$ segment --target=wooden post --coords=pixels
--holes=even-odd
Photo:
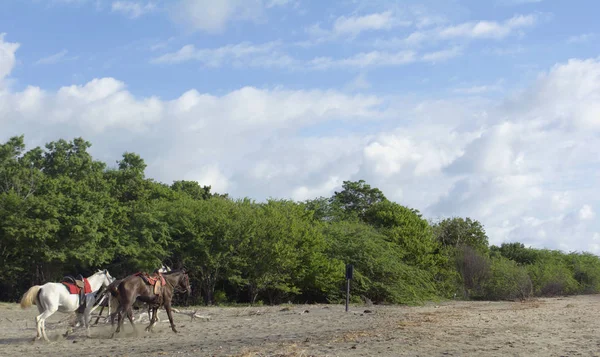
[[[353,277],[353,265],[351,264],[347,264],[346,267],[346,304],[345,311],[348,312],[349,308],[350,285],[350,281]]]
[[[345,311],[348,312],[349,308],[349,302],[350,284],[350,280],[348,279],[346,279],[347,284],[346,289],[346,302]]]

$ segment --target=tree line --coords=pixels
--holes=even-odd
[[[126,152],[113,168],[93,158],[88,151],[91,144],[81,138],[55,141],[26,151],[23,136],[15,136],[0,146],[0,300],[16,302],[31,285],[60,280],[64,275],[91,274],[96,268],[107,268],[113,276],[120,277],[140,271],[152,271],[165,262],[176,268],[187,267],[194,292],[190,303],[224,303],[339,302],[344,300],[344,266],[350,262],[355,268],[352,292],[354,301],[369,300],[378,303],[414,304],[429,300],[452,298],[483,299],[515,299],[563,294],[594,293],[600,291],[600,259],[593,254],[528,248],[520,243],[505,243],[500,246],[490,246],[482,223],[468,218],[454,217],[435,222],[425,219],[419,211],[388,200],[382,192],[363,181],[345,181],[341,190],[330,197],[320,197],[302,202],[274,198],[263,202],[211,192],[211,188],[192,181],[179,180],[169,185],[145,177],[145,161],[137,154]]]

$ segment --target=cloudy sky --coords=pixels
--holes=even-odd
[[[180,179],[196,180],[235,197],[304,199],[331,195],[346,180],[366,180],[396,202],[421,210],[429,219],[464,215],[482,221],[492,242],[519,241],[532,246],[600,253],[600,226],[597,215],[600,208],[600,30],[598,1],[524,0],[338,0],[187,0],[121,1],[99,0],[4,0],[0,2],[0,141],[23,133],[30,148],[61,138],[70,139],[80,136],[92,142],[92,155],[112,166],[124,151],[134,151],[146,159],[148,176],[167,183]]]

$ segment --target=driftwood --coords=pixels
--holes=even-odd
[[[197,312],[197,310],[191,311],[181,311],[177,309],[173,308],[172,307],[172,311],[176,313],[183,314],[189,316],[190,316],[191,320],[192,321],[197,318],[202,320],[205,321],[209,321],[211,317],[207,316],[199,315]]]
[[[198,319],[204,321],[209,321],[211,316],[200,315],[197,310],[189,311],[191,310],[180,310],[172,307],[172,311],[179,314],[185,315],[190,317],[191,321]],[[138,314],[134,313],[133,320],[140,323],[144,321],[150,321],[150,317],[147,311],[142,311]],[[103,318],[103,323],[110,323],[110,315],[106,316],[101,316],[100,314],[96,315],[94,313],[94,316],[90,316],[93,318],[95,316],[97,322],[99,318]],[[161,322],[160,317],[159,319],[159,314],[162,310],[157,310],[157,322]]]

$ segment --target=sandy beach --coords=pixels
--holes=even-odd
[[[139,335],[133,334],[131,326],[126,322],[124,335],[110,339],[111,330],[110,324],[101,322],[91,328],[92,338],[86,338],[84,329],[76,329],[66,338],[62,336],[74,319],[74,315],[57,313],[48,320],[47,331],[53,342],[31,341],[35,334],[34,318],[37,312],[35,307],[23,311],[17,304],[0,304],[0,356],[7,356],[293,356],[600,356],[600,340],[599,327],[600,295],[540,299],[524,302],[473,302],[453,301],[416,307],[396,306],[351,306],[350,312],[346,313],[343,305],[297,305],[241,307],[186,307],[174,316],[179,333],[175,334],[170,329],[164,309],[159,315],[161,319],[153,333],[142,332],[147,321],[138,321]],[[200,318],[192,318],[185,313],[195,312]]]

